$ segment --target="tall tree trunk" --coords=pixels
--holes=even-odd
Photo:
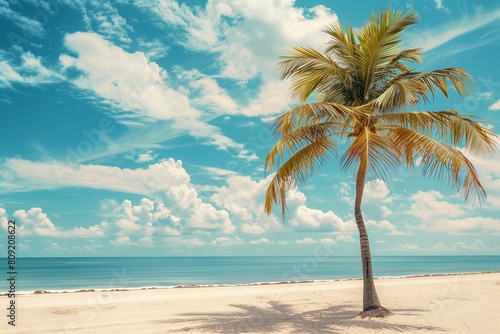
[[[366,168],[360,167],[357,176],[356,183],[355,206],[355,219],[359,232],[361,252],[361,256],[363,273],[363,310],[360,314],[362,318],[367,317],[386,317],[392,313],[381,306],[375,287],[373,275],[370,249],[368,236],[361,209],[361,205],[366,175]]]

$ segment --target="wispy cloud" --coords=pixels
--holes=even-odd
[[[43,37],[45,32],[42,23],[33,18],[28,17],[17,11],[11,8],[11,5],[15,4],[15,2],[3,0],[0,0],[0,18],[5,19],[13,23],[16,27],[20,29],[19,34],[15,34],[20,38],[26,38],[20,36],[28,36]],[[13,34],[16,32],[12,32]],[[5,31],[2,32],[5,33]]]
[[[65,80],[64,76],[44,66],[41,61],[41,57],[38,57],[29,52],[22,53],[20,57],[20,63],[14,64],[9,59],[4,51],[0,50],[0,88],[10,88],[15,83],[35,86],[45,84],[53,83],[58,81]]]
[[[110,115],[118,121],[128,125],[139,125],[157,120],[172,121],[169,127],[202,139],[204,144],[211,145],[223,150],[233,149],[239,152],[245,149],[244,145],[236,142],[223,134],[219,128],[207,123],[206,119],[202,119],[202,112],[194,107],[186,94],[168,84],[170,80],[167,72],[156,63],[149,60],[143,52],[130,53],[106,40],[98,34],[82,32],[66,35],[65,42],[68,49],[77,54],[77,58],[64,54],[59,57],[64,69],[77,69],[81,74],[69,79],[79,88],[93,92],[107,103],[121,110]],[[252,155],[238,156],[243,159],[252,160]]]
[[[3,161],[1,168],[3,178],[0,182],[2,186],[1,192],[21,192],[33,190],[52,189],[58,189],[66,187],[78,187],[107,190],[144,195],[151,195],[155,193],[167,191],[173,186],[189,183],[189,176],[182,166],[182,162],[171,159],[152,165],[146,168],[131,169],[99,165],[68,165],[58,162],[37,162],[21,159],[8,159]]]
[[[84,22],[88,31],[94,31],[105,37],[107,39],[126,44],[130,43],[132,41],[128,34],[134,29],[127,23],[125,18],[119,14],[118,9],[113,6],[113,2],[101,1],[79,0],[61,0],[65,5],[81,13]]]
[[[411,35],[411,40],[409,44],[414,47],[423,47],[424,51],[430,51],[439,47],[459,37],[489,25],[496,24],[500,21],[500,8],[494,10],[486,12],[477,11],[474,16],[466,16],[459,20],[445,23],[425,31],[418,31]],[[495,40],[500,37],[495,36]]]

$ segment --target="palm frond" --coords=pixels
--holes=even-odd
[[[417,157],[420,156],[423,167],[422,171],[424,176],[428,175],[440,180],[447,178],[449,186],[458,190],[464,197],[467,201],[474,193],[481,203],[486,197],[486,193],[480,181],[476,171],[473,165],[461,151],[418,132],[404,127],[395,127],[387,135],[392,138],[401,153],[403,158],[406,162],[408,168],[413,168]]]
[[[400,54],[398,47],[401,43],[400,35],[403,31],[412,25],[418,22],[417,12],[411,11],[404,13],[400,11],[393,12],[388,9],[377,14],[375,14],[357,31],[356,36],[361,46],[359,56],[360,61],[362,65],[362,72],[364,80],[364,84],[363,101],[367,98],[372,82],[373,77],[380,69],[384,69],[392,60]]]
[[[313,92],[322,92],[329,91],[332,84],[338,85],[343,91],[350,91],[351,99],[353,98],[353,93],[350,86],[350,79],[343,69],[332,59],[328,55],[324,55],[317,51],[311,48],[293,47],[286,56],[281,56],[281,60],[278,64],[279,75],[282,80],[290,78],[292,79],[291,91],[294,98],[298,97],[300,102],[304,103]]]
[[[481,201],[486,195],[473,166],[464,153],[492,155],[495,151],[495,133],[483,126],[483,120],[470,115],[462,115],[454,110],[435,111],[406,111],[410,107],[430,101],[437,92],[449,97],[452,89],[462,96],[471,91],[472,80],[462,68],[445,68],[423,73],[411,69],[411,63],[422,63],[420,48],[401,49],[403,31],[418,21],[418,15],[412,11],[406,12],[386,10],[372,16],[358,31],[335,20],[323,30],[330,38],[323,53],[311,48],[295,47],[282,57],[278,65],[281,79],[291,79],[292,95],[300,100],[301,104],[278,117],[271,127],[278,140],[266,157],[265,170],[269,171],[278,168],[266,192],[266,212],[270,213],[272,206],[279,203],[285,216],[286,191],[305,181],[332,154],[337,154],[337,143],[347,139],[346,146],[340,160],[343,171],[354,171],[359,176],[357,184],[364,184],[365,177],[386,179],[402,162],[409,168],[414,168],[416,158],[421,157],[423,174],[440,179],[447,179],[450,186],[457,188],[468,200],[474,193]],[[314,94],[317,102],[305,103]],[[455,147],[464,147],[463,152]]]
[[[343,131],[345,124],[337,122],[325,122],[323,123],[306,125],[299,128],[292,132],[286,134],[281,137],[271,149],[268,154],[265,161],[265,171],[272,171],[275,165],[282,165],[285,160],[285,156],[293,154],[309,144],[318,140],[324,137],[329,137],[335,135],[340,135],[344,133]],[[333,145],[332,149],[336,155],[335,145]]]
[[[377,177],[384,180],[388,180],[390,173],[394,171],[400,162],[399,157],[399,152],[398,148],[392,140],[392,138],[372,132],[368,127],[364,127],[346,150],[340,161],[343,171],[353,170],[357,168],[364,169],[369,177]]]
[[[425,135],[435,137],[435,139],[442,140],[453,146],[464,146],[467,152],[476,155],[492,155],[496,152],[495,141],[496,133],[480,124],[482,119],[469,115],[462,115],[453,110],[446,110],[444,111],[419,111],[384,114],[377,116],[381,131],[387,125],[389,129],[394,125],[400,126],[417,131]]]
[[[314,172],[317,166],[322,164],[328,160],[330,153],[335,149],[335,142],[327,137],[319,137],[316,141],[312,142],[295,153],[281,166],[278,169],[266,191],[265,202],[265,212],[269,214],[271,212],[273,204],[281,203],[282,211],[283,220],[284,219],[286,210],[286,192],[296,186],[297,182],[302,183],[306,181]]]
[[[443,68],[445,69],[436,70],[424,73],[416,72],[406,72],[399,75],[388,82],[384,87],[380,89],[381,94],[373,98],[370,103],[381,112],[387,112],[402,109],[408,106],[414,106],[420,102],[429,102],[427,95],[429,94],[433,95],[438,90],[448,97],[448,89],[447,82],[449,81],[460,95],[464,95],[470,92],[472,87],[472,81],[469,76],[463,69],[457,68]]]
[[[318,124],[322,122],[338,122],[347,124],[349,117],[356,114],[355,110],[342,105],[322,102],[315,102],[313,103],[305,104],[298,106],[276,118],[271,127],[275,135],[279,137],[283,136],[291,132],[300,127],[310,124]]]

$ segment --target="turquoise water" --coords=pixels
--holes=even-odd
[[[73,258],[18,258],[16,281],[18,291],[28,292],[36,290],[73,290],[94,288],[99,289],[115,289],[149,287],[195,285],[226,285],[292,281],[348,279],[361,277],[361,266],[359,257],[308,256],[310,257],[150,257],[142,258],[138,257],[90,258],[83,257]],[[375,277],[423,275],[428,274],[500,271],[500,256],[388,256],[373,258]],[[1,279],[0,293],[7,288],[6,279]],[[7,278],[7,261],[3,259],[3,275]]]

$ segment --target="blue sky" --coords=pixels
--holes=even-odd
[[[415,69],[425,71],[445,67],[463,67],[475,80],[475,92],[464,99],[452,93],[449,100],[437,95],[432,104],[420,106],[422,110],[452,109],[486,118],[495,132],[500,126],[500,67],[498,63],[500,36],[500,7],[497,1],[295,1],[291,0],[129,1],[0,1],[0,112],[2,123],[0,162],[0,223],[5,231],[8,218],[18,221],[18,256],[190,256],[213,255],[307,255],[323,244],[333,248],[336,255],[358,255],[358,233],[353,222],[353,177],[341,173],[335,160],[325,164],[307,184],[289,192],[287,217],[283,222],[278,210],[269,217],[263,211],[264,192],[270,179],[263,171],[264,158],[275,140],[269,130],[269,120],[293,106],[287,83],[278,81],[275,66],[280,56],[292,45],[320,47],[327,40],[321,29],[333,19],[359,27],[373,11],[389,6],[404,10],[412,8],[418,12],[422,22],[408,30],[404,38],[405,47],[423,47],[425,63]],[[365,187],[364,210],[374,255],[479,254],[500,254],[500,157],[491,158],[472,157],[489,196],[483,206],[468,204],[454,191],[447,189],[446,183],[422,178],[419,170],[402,170],[389,181],[374,180]],[[0,245],[6,252],[6,233]]]

